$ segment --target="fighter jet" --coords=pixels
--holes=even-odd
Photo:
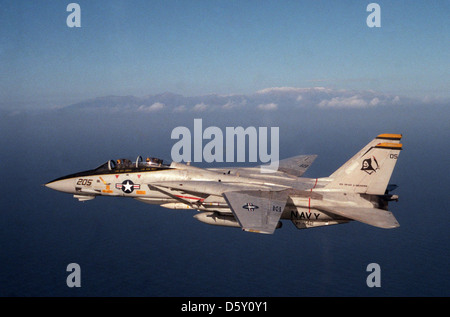
[[[160,159],[148,157],[145,161],[140,155],[134,162],[126,159],[111,160],[93,169],[61,177],[44,184],[49,188],[71,194],[80,201],[88,201],[100,196],[129,197],[148,204],[155,204],[172,209],[192,209],[198,211],[193,217],[207,224],[240,228],[244,231],[271,234],[283,225],[281,220],[290,220],[297,228],[302,229],[346,223],[356,221],[380,228],[397,228],[399,224],[393,214],[387,210],[389,201],[398,200],[398,196],[389,193],[398,186],[388,184],[402,147],[400,134],[380,134],[328,177],[314,178],[301,177],[318,155],[301,155],[278,161],[278,170],[272,173],[261,172],[265,166],[224,168],[201,168],[178,162],[165,163]]]

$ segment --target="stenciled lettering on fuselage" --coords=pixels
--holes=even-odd
[[[299,213],[298,211],[291,211],[291,218],[293,219],[312,220],[318,220],[320,215],[320,213],[302,212]]]

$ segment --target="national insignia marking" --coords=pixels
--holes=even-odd
[[[248,211],[253,212],[254,210],[260,208],[252,203],[248,203],[242,206],[243,209],[247,209]]]
[[[116,183],[116,188],[118,189],[122,189],[123,192],[128,194],[133,192],[135,188],[136,189],[140,189],[140,184],[135,184],[130,180],[126,180],[121,183]]]

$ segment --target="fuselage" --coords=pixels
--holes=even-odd
[[[215,225],[239,227],[246,231],[266,233],[271,233],[281,225],[280,219],[290,219],[299,229],[342,223],[355,220],[380,228],[395,228],[400,225],[387,207],[390,200],[398,200],[398,196],[389,194],[396,186],[388,184],[402,147],[400,134],[380,134],[371,141],[328,177],[318,178],[302,178],[303,174],[318,155],[300,155],[278,161],[278,170],[268,169],[264,166],[239,168],[202,168],[180,163],[164,164],[161,159],[148,157],[144,162],[140,155],[134,162],[126,159],[112,160],[94,169],[65,176],[54,180],[45,185],[50,188],[72,194],[80,201],[91,200],[98,196],[111,196],[130,197],[149,204],[157,204],[169,209],[193,209],[199,211],[194,217],[200,221]]]
[[[172,161],[171,165],[151,162],[138,161],[125,164],[114,164],[110,161],[94,169],[68,175],[49,182],[45,185],[52,189],[71,194],[81,201],[90,200],[98,196],[130,197],[149,204],[156,204],[166,208],[175,209],[194,209],[203,213],[194,217],[199,220],[207,223],[234,226],[240,226],[233,217],[230,209],[222,194],[197,194],[201,191],[201,186],[205,186],[204,191],[208,193],[208,187],[212,184],[222,184],[245,190],[266,188],[282,190],[289,189],[290,193],[288,201],[282,213],[281,219],[290,219],[299,228],[305,228],[346,222],[350,220],[314,208],[316,203],[334,205],[366,205],[372,207],[373,203],[357,194],[345,194],[337,192],[328,192],[322,188],[329,181],[325,179],[294,177],[280,173],[265,174],[260,172],[258,168],[220,168],[204,169]],[[182,182],[184,181],[197,181],[200,187],[194,193],[188,189],[184,191],[177,191],[170,195],[148,184],[164,182]]]

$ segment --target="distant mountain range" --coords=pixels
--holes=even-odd
[[[273,111],[288,107],[303,108],[360,108],[397,105],[405,101],[405,97],[400,97],[396,95],[389,95],[373,91],[340,90],[320,87],[306,88],[284,87],[265,88],[252,94],[236,94],[226,95],[212,94],[197,96],[185,96],[168,92],[140,97],[134,96],[107,96],[91,99],[64,107],[67,110],[94,110],[98,109],[107,110],[148,112],[169,111],[176,113],[187,112],[199,112],[235,109],[254,109],[260,111]]]

